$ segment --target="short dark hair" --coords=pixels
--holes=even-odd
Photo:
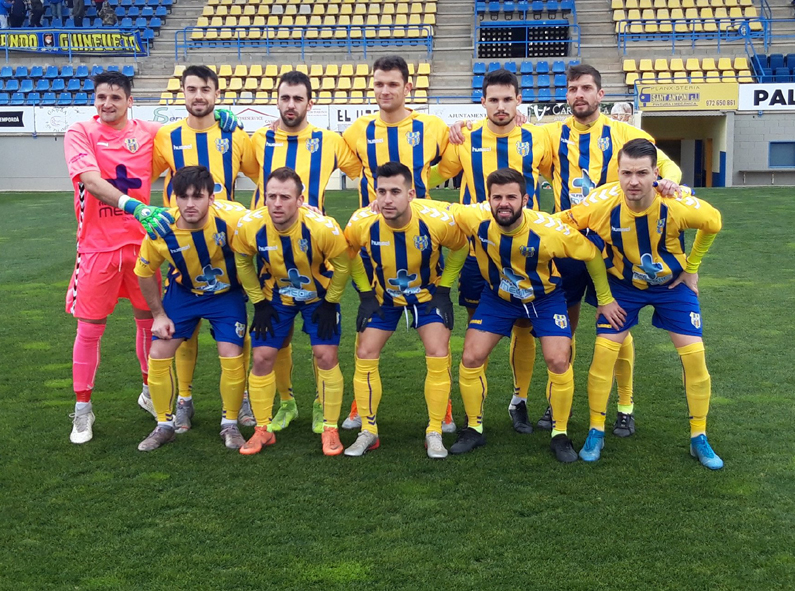
[[[202,65],[190,65],[183,72],[181,82],[183,86],[188,76],[197,76],[205,82],[212,79],[216,90],[219,89],[219,80],[217,74],[213,70],[206,66]]]
[[[492,186],[494,185],[498,185],[502,186],[514,183],[518,184],[520,190],[521,196],[525,196],[527,187],[525,177],[517,170],[510,168],[503,168],[494,171],[488,175],[486,182],[487,186],[487,191],[490,197]]]
[[[373,66],[373,73],[377,70],[387,71],[400,70],[404,83],[409,82],[409,71],[407,63],[402,57],[395,55],[391,56],[385,56],[376,60]]]
[[[634,159],[638,159],[646,157],[650,158],[652,167],[656,167],[657,163],[657,148],[652,142],[644,138],[638,138],[630,141],[623,145],[618,154],[619,163],[622,155]]]
[[[131,96],[132,84],[130,78],[119,72],[111,71],[107,71],[98,74],[93,77],[93,82],[95,88],[102,84],[106,84],[112,87],[115,86],[121,88],[127,97]]]
[[[187,195],[188,190],[192,188],[195,195],[200,193],[205,190],[208,195],[213,195],[214,191],[215,181],[209,170],[203,166],[187,166],[178,170],[173,177],[171,182],[174,195],[178,197],[183,197]]]
[[[405,165],[399,162],[392,161],[380,166],[376,169],[375,180],[376,189],[377,187],[379,178],[383,176],[385,178],[392,178],[398,176],[402,176],[404,179],[406,184],[411,187],[413,179],[410,169]]]
[[[307,100],[311,100],[313,95],[311,81],[308,75],[302,72],[296,71],[290,71],[282,75],[278,81],[276,88],[277,90],[277,95],[282,84],[295,85],[305,85],[307,92]]]
[[[483,95],[485,98],[487,87],[494,85],[509,85],[513,86],[516,94],[520,93],[518,80],[515,74],[505,69],[499,69],[488,73],[484,78],[482,88]]]
[[[591,75],[598,90],[602,88],[601,73],[595,68],[587,64],[577,64],[579,65],[569,66],[566,71],[567,82],[577,81],[582,76]]]
[[[294,169],[284,166],[286,167],[275,168],[268,176],[265,185],[266,191],[267,193],[267,184],[273,179],[280,181],[292,180],[295,184],[298,190],[300,196],[303,192],[303,187],[304,185],[302,179]]]

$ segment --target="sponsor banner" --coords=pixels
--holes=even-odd
[[[108,29],[7,29],[0,33],[0,50],[38,52],[50,54],[96,54],[121,56],[128,55],[139,55],[145,53],[139,32],[124,32],[120,30]]]
[[[219,106],[231,110],[242,122],[246,131],[251,135],[263,126],[270,125],[279,115],[278,109],[274,106],[266,105],[237,105],[233,106]],[[140,105],[133,105],[132,116],[136,118],[165,124],[184,119],[188,114],[184,105],[164,105],[158,106]],[[315,105],[307,116],[308,121],[313,125],[324,128],[328,127],[329,109],[326,105]]]
[[[685,111],[704,110],[713,111],[736,110],[738,106],[739,85],[735,82],[724,82],[708,84],[678,84],[652,85],[638,84],[637,88],[639,109],[643,111]]]
[[[344,132],[357,119],[362,116],[377,112],[379,109],[377,103],[362,105],[342,105],[338,106],[332,105],[327,106],[328,114],[327,128],[340,133]],[[407,104],[406,107],[420,113],[429,113],[429,109],[428,105],[415,105]]]
[[[739,92],[739,110],[759,111],[778,110],[782,111],[787,110],[795,110],[795,84],[790,84],[783,83],[779,84],[746,84],[740,85]]]
[[[85,121],[97,114],[95,107],[80,106],[82,107],[40,107],[35,109],[35,132],[41,134],[51,133],[58,134],[63,134],[73,124],[80,121]]]
[[[530,124],[544,124],[563,120],[571,116],[571,110],[567,103],[524,103],[519,105],[518,110],[526,116]],[[486,115],[485,109],[478,103],[469,104],[432,104],[429,108],[430,114],[440,117],[446,124],[451,125],[457,121],[468,120],[475,121],[484,119]],[[602,103],[600,108],[602,113],[609,116],[614,103]]]
[[[0,109],[0,134],[30,134],[34,133],[35,129],[34,113],[35,107],[4,107]]]

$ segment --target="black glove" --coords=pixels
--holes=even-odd
[[[276,310],[269,301],[264,300],[254,304],[254,317],[250,328],[250,332],[257,339],[263,340],[267,337],[267,333],[270,332],[272,337],[276,337],[272,322],[273,321],[279,322],[279,317]]]
[[[367,327],[369,321],[373,315],[378,315],[382,320],[384,317],[383,312],[374,291],[359,292],[360,304],[358,311],[356,323],[357,331],[362,333]]]
[[[337,309],[337,305],[323,299],[312,315],[312,322],[317,325],[317,333],[320,338],[324,340],[330,340],[334,334],[338,334]]]
[[[442,319],[444,326],[451,330],[454,328],[454,310],[452,302],[450,298],[450,288],[446,287],[438,286],[430,301],[426,305],[425,313],[429,314],[435,309],[437,310]]]

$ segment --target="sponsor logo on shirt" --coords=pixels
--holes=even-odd
[[[107,142],[97,142],[97,146],[108,147],[109,147],[109,143]]]
[[[368,139],[367,142],[367,143],[371,145],[376,144],[380,144],[384,142],[384,140],[383,138],[380,138],[376,139],[371,139],[373,140]]]
[[[190,245],[185,245],[176,249],[169,249],[171,253],[177,253],[181,252],[186,251],[190,249]]]
[[[178,151],[184,150],[188,150],[193,148],[192,144],[188,144],[186,145],[173,145],[172,148],[173,150]]]
[[[630,231],[630,228],[617,227],[611,226],[611,231],[616,232],[626,232]]]
[[[488,148],[472,148],[472,152],[474,153],[487,152],[491,152],[491,148],[487,147]]]
[[[371,245],[376,246],[390,246],[390,241],[379,241],[371,240]]]
[[[497,246],[494,242],[486,238],[480,237],[478,237],[481,242],[495,247]]]
[[[283,142],[266,142],[266,147],[272,147],[270,148],[277,147],[281,147],[284,145]]]
[[[259,246],[258,249],[261,252],[273,251],[278,250],[278,246],[273,245],[275,246]]]

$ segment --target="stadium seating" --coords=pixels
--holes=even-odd
[[[565,18],[574,11],[574,0],[546,0],[524,1],[504,0],[487,2],[481,1],[475,1],[475,11],[480,20],[486,20],[487,16],[490,21],[507,20],[527,20],[531,18],[535,20]]]
[[[795,53],[785,55],[781,54],[758,55],[760,64],[754,62],[752,70],[761,83],[786,82],[790,82],[795,81]]]
[[[244,39],[253,42],[270,41],[277,44],[304,40],[310,44],[330,45],[334,43],[347,42],[349,38],[355,43],[367,39],[389,40],[395,43],[408,43],[425,36],[419,26],[429,27],[432,31],[436,23],[437,6],[435,2],[423,2],[419,0],[338,0],[301,3],[297,0],[264,0],[241,4],[226,0],[209,0],[191,33],[191,40],[197,42],[223,43],[236,39]]]
[[[579,60],[572,60],[567,62],[560,60],[553,61],[541,60],[536,62],[526,60],[518,62],[514,61],[503,62],[491,62],[487,65],[483,62],[477,62],[473,65],[472,102],[480,102],[482,95],[482,86],[485,73],[502,68],[516,73],[519,78],[521,92],[523,102],[532,102],[536,100],[550,102],[553,98],[559,102],[565,102],[565,96],[567,83],[565,73],[566,67],[580,64]]]
[[[54,65],[46,66],[20,67],[3,66],[0,70],[0,92],[9,95],[5,101],[0,96],[0,105],[18,106],[23,105],[56,105],[60,106],[75,105],[87,105],[93,102],[94,82],[89,76],[88,66],[82,65],[77,67],[77,72],[72,65],[65,65],[60,68]],[[136,69],[131,65],[104,67],[96,65],[91,68],[91,77],[106,70],[111,71],[119,71],[134,79]]]
[[[631,88],[636,82],[665,84],[676,83],[715,83],[725,81],[745,83],[753,83],[755,80],[746,57],[740,57],[692,58],[624,59],[623,66],[626,85]]]
[[[276,104],[278,80],[281,74],[294,70],[304,72],[310,77],[317,104],[343,103],[358,104],[375,102],[372,86],[372,69],[369,64],[339,64],[258,65],[229,65],[209,66],[219,75],[219,88],[222,94],[221,104]],[[409,63],[409,72],[414,88],[407,102],[420,103],[427,102],[430,72],[430,63]],[[180,91],[182,74],[186,66],[177,65],[160,99],[160,104],[184,104],[184,97]]]
[[[718,32],[735,31],[742,25],[747,25],[752,33],[762,32],[763,26],[759,20],[759,13],[752,0],[610,0],[616,33],[626,32],[637,36],[638,40],[669,36],[674,32],[678,34],[690,33],[717,34]]]

